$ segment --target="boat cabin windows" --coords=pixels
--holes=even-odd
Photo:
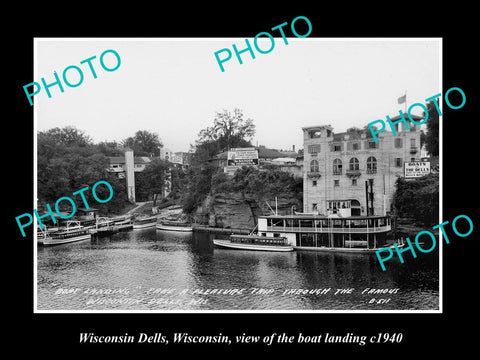
[[[286,217],[281,219],[271,218],[266,219],[267,221],[267,226],[271,228],[270,231],[298,231],[303,229],[307,231],[316,231],[321,232],[330,229],[340,229],[338,228],[353,229],[355,228],[360,229],[377,228],[391,225],[389,217],[372,217],[368,218],[362,217],[354,217],[323,217],[319,218],[315,217],[300,217],[296,218],[292,217]],[[332,206],[342,206],[342,201],[332,201]],[[280,233],[274,233],[273,236],[280,236]]]
[[[367,223],[366,219],[351,219],[353,220],[349,220],[349,227],[354,228],[365,228],[367,224]]]
[[[297,219],[285,219],[285,225],[286,227],[290,227],[290,228],[294,227],[298,228],[299,226],[299,220]]]
[[[284,225],[284,219],[273,219],[269,218],[268,220],[267,218],[267,226],[271,227],[274,226],[279,226],[283,227]]]
[[[328,219],[322,219],[320,220],[315,220],[315,224],[317,228],[327,228],[328,226]]]
[[[287,239],[284,237],[280,237],[280,234],[274,234],[274,237],[252,236],[240,236],[232,235],[230,238],[230,242],[235,243],[249,244],[266,245],[278,245],[283,246],[288,245]]]
[[[280,217],[273,216],[270,218],[265,219],[272,228],[258,232],[263,236],[258,236],[259,240],[249,240],[252,241],[264,241],[265,238],[274,240],[286,238],[284,233],[288,234],[289,241],[293,240],[295,245],[301,247],[357,248],[374,249],[384,246],[387,240],[387,234],[390,229],[391,221],[388,216],[369,216],[371,217],[357,216],[329,217],[306,214],[304,215],[295,215]],[[352,205],[359,206],[359,204],[353,200],[329,200],[327,205],[337,208],[339,213],[343,212],[341,205],[347,206]]]
[[[331,227],[336,228],[342,228],[343,226],[343,220],[341,219],[332,219],[331,222]]]
[[[300,227],[305,228],[310,228],[314,227],[313,224],[313,220],[301,219],[300,222]]]

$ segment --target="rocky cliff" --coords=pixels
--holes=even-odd
[[[197,219],[203,219],[203,223],[216,227],[229,228],[253,229],[257,223],[258,216],[272,214],[267,202],[275,211],[275,197],[265,196],[258,196],[254,194],[247,194],[240,192],[220,192],[208,196],[201,207],[197,210],[196,214]],[[294,205],[297,210],[302,208],[301,201],[291,194],[285,196],[277,197],[277,204],[278,214],[290,214]]]

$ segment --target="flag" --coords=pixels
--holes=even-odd
[[[401,104],[406,102],[406,94],[398,98],[398,104]]]

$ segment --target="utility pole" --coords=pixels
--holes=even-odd
[[[367,216],[369,216],[369,207],[368,190],[368,181],[365,181],[365,186],[366,202],[366,206]]]
[[[373,187],[373,179],[369,179],[370,187],[370,200],[371,206],[370,211],[371,215],[374,215],[374,207],[373,202],[374,198]]]

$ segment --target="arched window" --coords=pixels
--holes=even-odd
[[[359,170],[359,163],[358,159],[354,157],[355,158],[351,158],[349,162],[349,170],[353,171],[354,170]]]
[[[352,199],[351,202],[351,215],[353,216],[357,216],[361,215],[361,206],[359,201],[358,200]]]
[[[318,173],[319,171],[319,165],[317,160],[312,160],[310,163],[310,172],[314,173]]]
[[[377,172],[377,162],[375,157],[372,156],[367,159],[367,174],[376,174]]]
[[[336,175],[341,175],[342,173],[342,161],[339,159],[335,159],[333,162],[333,174]]]

